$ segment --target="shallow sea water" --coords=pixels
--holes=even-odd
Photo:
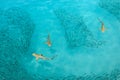
[[[0,58],[0,80],[120,80],[120,48],[119,50],[120,44],[120,0],[109,0],[103,1],[105,0],[11,0],[7,1],[5,0],[1,0],[0,3],[0,49],[1,53]],[[43,54],[44,56],[51,57],[57,55],[54,60],[42,60],[36,61],[32,54],[33,53]],[[52,45],[50,48],[45,43],[47,39],[48,34],[50,34]],[[106,29],[103,34],[100,29],[101,28],[101,24],[97,18],[103,21]]]

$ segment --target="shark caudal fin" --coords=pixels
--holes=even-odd
[[[52,60],[58,56],[59,55],[56,55],[52,57],[51,60]]]

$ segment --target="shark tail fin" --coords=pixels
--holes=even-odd
[[[59,55],[56,55],[52,57],[51,60],[52,60],[58,56]]]

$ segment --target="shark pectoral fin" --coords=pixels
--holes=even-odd
[[[101,31],[101,28],[98,29]]]
[[[36,61],[38,61],[38,59],[40,58],[36,57]]]
[[[108,29],[104,27],[104,32]]]
[[[104,27],[105,30],[108,30],[108,28]]]
[[[102,31],[101,30],[101,25],[98,30]]]

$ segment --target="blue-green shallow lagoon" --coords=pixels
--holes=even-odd
[[[120,80],[120,23],[120,0],[8,0],[0,0],[0,80]],[[36,61],[34,56],[32,56],[32,52],[33,53],[43,54],[44,56],[51,57],[57,55],[56,59],[50,60],[42,60]],[[47,39],[48,34],[50,34],[52,45],[50,48],[45,43]],[[103,21],[106,29],[103,34],[100,29],[101,28],[101,24],[98,19],[98,18]]]

